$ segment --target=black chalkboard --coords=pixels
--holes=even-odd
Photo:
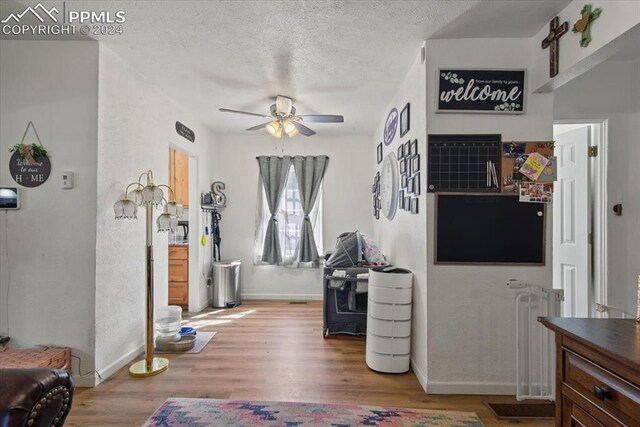
[[[436,201],[435,264],[500,264],[545,265],[545,204],[519,202],[518,196],[506,195],[438,194]]]
[[[437,112],[478,112],[504,114],[524,114],[525,92],[525,70],[500,70],[482,69],[478,70],[464,69],[440,69],[438,76],[438,95]]]

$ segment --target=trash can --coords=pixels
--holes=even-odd
[[[212,262],[212,272],[213,284],[211,287],[213,295],[211,296],[212,306],[218,308],[234,307],[241,304],[241,281],[240,274],[241,260],[223,260]]]
[[[406,269],[390,266],[385,267],[375,267],[370,270],[368,290],[368,304],[366,350],[366,363],[372,370],[388,373],[402,373],[409,371],[410,363],[411,321],[412,307],[412,287],[413,277],[412,272]]]

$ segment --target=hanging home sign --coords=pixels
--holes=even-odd
[[[25,187],[36,187],[44,183],[49,178],[51,170],[51,164],[49,158],[45,155],[38,156],[30,160],[29,158],[21,158],[21,155],[19,151],[15,151],[10,159],[10,166],[9,164],[10,173],[15,182]]]
[[[444,113],[481,113],[524,114],[525,92],[525,69],[511,70],[504,70],[482,69],[478,70],[464,69],[454,69],[449,68],[438,70],[438,89],[437,112]]]
[[[33,122],[29,121],[24,133],[21,141],[13,146],[9,151],[13,153],[9,162],[9,167],[10,173],[15,182],[25,187],[36,187],[42,184],[49,178],[51,170],[51,165],[47,152],[44,148]],[[30,128],[32,130],[38,143],[26,144],[24,143]]]

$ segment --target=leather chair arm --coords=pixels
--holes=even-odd
[[[15,427],[62,426],[71,407],[74,389],[73,383],[68,372],[60,369],[39,369],[0,369],[0,427]]]

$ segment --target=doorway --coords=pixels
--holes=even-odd
[[[184,207],[184,212],[178,222],[176,230],[169,232],[168,241],[168,305],[178,305],[187,310],[189,305],[189,226],[189,171],[189,158],[188,154],[170,146],[169,151],[169,185],[171,189],[170,196]]]
[[[606,197],[606,188],[607,120],[597,121],[554,121],[554,138],[556,146],[555,152],[557,157],[557,179],[554,190],[553,209],[553,287],[564,290],[565,297],[562,307],[562,315],[566,317],[607,317],[607,311],[601,309],[607,305]]]

